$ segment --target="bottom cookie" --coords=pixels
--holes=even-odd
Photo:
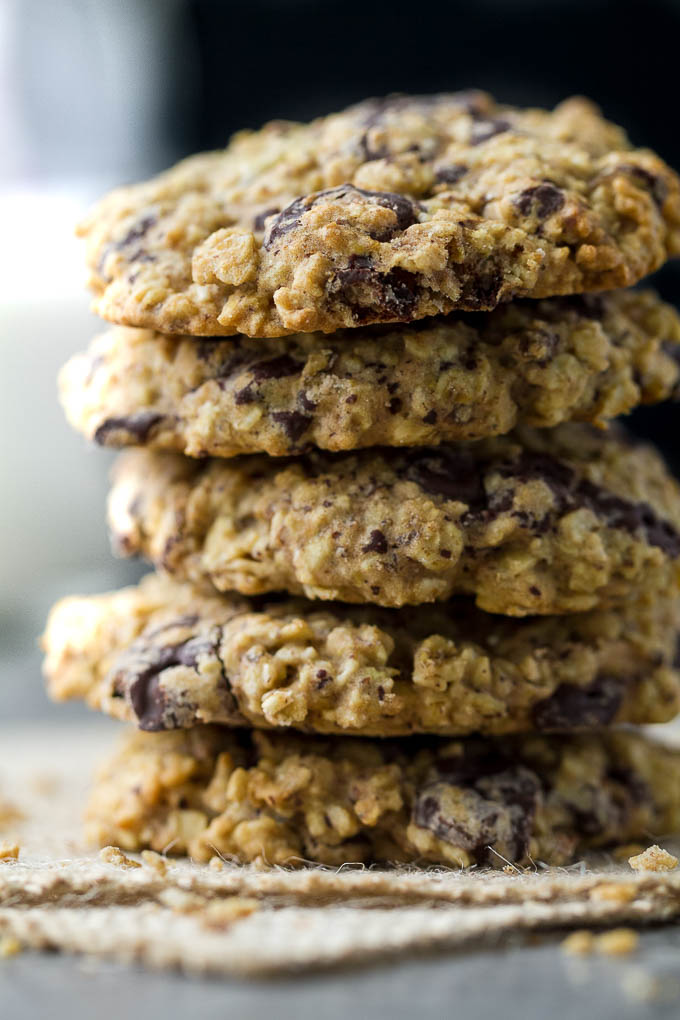
[[[100,770],[87,811],[88,836],[95,842],[137,851],[148,847],[205,861],[216,855],[271,865],[317,862],[336,866],[348,862],[431,862],[449,865],[566,864],[588,850],[680,831],[680,753],[628,730],[560,737],[529,736],[494,741],[437,739],[379,740],[336,738],[326,739],[208,727],[157,734],[131,732]]]

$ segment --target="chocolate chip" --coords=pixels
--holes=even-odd
[[[140,728],[149,732],[172,728],[172,720],[167,699],[160,684],[159,677],[164,670],[182,665],[195,670],[202,656],[217,654],[218,637],[212,640],[202,636],[196,636],[179,643],[160,646],[149,642],[149,634],[132,644],[126,654],[119,659],[112,680],[112,687],[119,692],[126,690]]]
[[[312,416],[296,411],[278,411],[272,413],[271,416],[276,423],[281,425],[286,435],[293,443],[297,442],[308,429],[313,420]]]
[[[236,391],[234,395],[234,401],[237,406],[253,403],[258,399],[252,383],[249,383],[240,390]]]
[[[94,434],[94,441],[100,445],[122,445],[129,442],[140,444],[146,442],[155,426],[164,419],[164,415],[151,411],[139,411],[130,415],[110,418],[107,419],[99,425]]]
[[[297,226],[303,214],[310,208],[326,193],[321,191],[318,195],[304,196],[292,202],[279,213],[270,225],[263,244],[265,250],[270,250],[275,242]]]
[[[634,503],[620,498],[588,481],[584,481],[579,484],[577,498],[581,498],[584,505],[606,521],[607,525],[613,528],[620,528],[631,533],[642,532],[646,540],[651,546],[660,548],[666,555],[673,559],[680,557],[680,535],[671,523],[659,517],[650,505],[643,502]]]
[[[303,366],[288,354],[283,354],[273,358],[262,360],[248,365],[247,369],[252,377],[245,387],[234,394],[234,400],[237,405],[249,404],[255,402],[258,396],[256,390],[257,386],[266,381],[279,379],[296,375],[301,373]],[[242,367],[242,363],[234,367]]]
[[[377,205],[390,209],[394,213],[396,220],[395,224],[385,228],[377,234],[371,235],[374,239],[383,241],[391,239],[395,233],[404,230],[418,221],[419,206],[410,199],[397,193],[368,191],[348,184],[301,197],[282,210],[270,226],[263,246],[269,251],[278,240],[297,226],[304,213],[318,203],[326,199],[340,201],[347,198],[352,199],[359,195],[370,204]]]
[[[370,204],[376,204],[392,211],[395,215],[397,221],[394,225],[370,232],[370,236],[375,240],[384,242],[392,239],[397,232],[401,232],[417,222],[419,209],[413,201],[405,196],[395,193],[366,191],[362,189],[353,189],[369,200]]]
[[[625,164],[618,167],[618,170],[626,173],[634,178],[646,188],[651,193],[654,200],[658,207],[662,208],[668,195],[668,185],[664,180],[642,166]]]
[[[401,410],[403,402],[400,397],[393,397],[388,403],[388,410],[390,414],[395,415]]]
[[[272,358],[257,362],[253,365],[249,366],[248,370],[251,373],[253,382],[257,384],[269,380],[275,380],[301,373],[303,366],[288,354],[283,354]]]
[[[367,544],[363,546],[362,551],[367,553],[374,552],[381,554],[385,554],[388,550],[388,545],[384,533],[378,529],[371,530],[370,538]]]
[[[526,189],[514,198],[513,203],[521,215],[528,216],[533,213],[541,220],[546,218],[558,211],[563,207],[565,200],[564,192],[552,183],[547,181]]]
[[[470,311],[489,310],[494,308],[498,303],[499,296],[503,283],[503,274],[495,264],[482,264],[476,272],[472,272],[461,280],[461,291],[459,300],[462,307]]]
[[[680,344],[676,341],[662,341],[661,348],[666,356],[673,360],[680,369]],[[677,401],[680,400],[680,376],[676,381],[669,398]]]
[[[165,729],[164,717],[167,704],[165,696],[160,686],[159,679],[155,673],[150,675],[141,675],[130,685],[129,692],[130,702],[141,730],[156,732]]]
[[[462,164],[449,165],[439,166],[435,171],[435,176],[438,181],[443,183],[454,184],[458,182],[468,171],[468,167]]]
[[[494,851],[515,862],[524,859],[528,851],[534,817],[540,793],[540,779],[531,771],[521,764],[511,764],[498,771],[468,772],[430,783],[417,793],[413,809],[413,820],[416,825],[429,830],[442,840],[471,853],[479,863],[485,863]]]
[[[676,641],[674,656],[672,662],[672,667],[677,670],[680,670],[680,635],[677,636]]]
[[[437,413],[433,408],[423,417],[422,421],[427,424],[435,424],[437,421]]]
[[[431,495],[439,496],[448,500],[465,503],[471,508],[478,509],[485,505],[486,497],[479,464],[471,453],[449,447],[443,447],[432,450],[425,448],[415,448],[405,455],[406,462],[405,475],[408,480],[414,482]]]
[[[354,319],[358,324],[370,320],[389,320],[408,321],[413,315],[417,304],[419,289],[416,275],[400,268],[395,268],[385,273],[380,273],[369,256],[354,255],[349,258],[347,268],[338,270],[328,286],[329,295],[337,297],[351,308]]]
[[[279,213],[280,211],[279,207],[272,207],[264,210],[255,216],[253,223],[253,231],[260,232],[264,231],[266,219]]]
[[[153,226],[157,223],[157,217],[154,215],[147,215],[136,222],[128,231],[121,240],[114,243],[113,248],[117,250],[121,250],[133,242],[142,238],[148,231]]]
[[[588,686],[578,686],[570,684],[560,684],[550,697],[536,703],[532,711],[532,721],[538,730],[553,730],[583,728],[590,728],[609,725],[615,718],[622,703],[626,682],[623,678],[599,674]]]
[[[501,118],[491,118],[487,119],[477,119],[471,124],[470,141],[470,145],[477,145],[483,143],[496,135],[510,130],[512,126],[508,120]]]
[[[297,403],[306,411],[314,411],[317,407],[317,403],[310,399],[308,395],[304,390],[300,390],[297,395]]]
[[[602,487],[586,479],[578,479],[571,467],[548,455],[524,451],[520,457],[506,465],[501,465],[496,469],[503,477],[512,478],[525,482],[534,479],[539,479],[549,486],[555,499],[557,514],[563,514],[582,507],[590,510],[609,527],[622,529],[632,534],[642,532],[650,545],[660,548],[665,554],[674,559],[680,556],[680,535],[671,523],[659,517],[650,505],[642,502],[637,503],[620,498]]]

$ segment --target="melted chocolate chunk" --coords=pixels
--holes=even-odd
[[[609,725],[615,718],[622,703],[626,682],[623,678],[604,675],[598,675],[588,686],[582,687],[569,684],[561,684],[550,697],[539,702],[533,707],[532,720],[537,730],[555,730],[598,727]]]
[[[121,250],[130,244],[144,237],[150,228],[156,224],[158,218],[154,215],[147,215],[135,223],[127,232],[122,239],[113,244],[114,250]]]
[[[680,367],[680,343],[669,341],[663,341],[661,347],[664,353]],[[676,381],[670,396],[673,400],[680,400],[680,376]]]
[[[539,778],[523,765],[503,762],[498,770],[491,765],[475,772],[462,761],[460,771],[451,773],[445,780],[438,780],[424,787],[417,795],[413,810],[413,820],[416,825],[430,830],[440,839],[471,853],[480,864],[487,863],[494,850],[516,861],[524,859],[528,851],[534,817],[540,792]],[[468,792],[465,798],[455,794],[461,789]]]
[[[328,285],[329,295],[339,298],[351,308],[354,319],[359,324],[367,320],[377,319],[407,321],[413,316],[417,302],[419,290],[416,275],[398,267],[384,274],[377,271],[370,256],[355,256],[349,258],[347,268],[338,271]]]
[[[617,169],[626,173],[643,185],[651,194],[657,206],[662,208],[668,195],[668,187],[666,182],[653,173],[642,166],[624,164]]]
[[[456,164],[452,165],[445,165],[438,167],[435,171],[435,176],[437,181],[442,183],[453,184],[457,183],[468,171],[468,167],[463,164]]]
[[[503,284],[503,274],[494,264],[480,267],[477,273],[469,275],[460,281],[461,285],[460,302],[464,308],[471,311],[488,310],[495,308],[498,303],[500,291]]]
[[[140,728],[147,731],[156,731],[172,728],[172,719],[167,700],[160,684],[159,677],[164,670],[181,665],[196,670],[201,656],[216,655],[219,638],[212,640],[205,637],[197,636],[179,643],[159,646],[148,643],[148,638],[144,637],[133,644],[120,662],[115,672],[112,685],[114,692],[127,693]]]
[[[304,411],[313,412],[317,407],[317,403],[312,400],[304,390],[300,390],[297,395],[297,402]]]
[[[563,207],[565,200],[564,192],[551,182],[546,181],[538,185],[526,189],[514,198],[514,204],[521,215],[528,216],[533,213],[541,220],[553,215]]]
[[[405,455],[406,464],[405,477],[418,485],[425,491],[448,500],[465,503],[471,508],[478,510],[486,505],[486,495],[483,485],[482,472],[478,463],[470,452],[449,447],[432,449],[417,448]]]
[[[265,209],[254,218],[253,225],[254,232],[264,232],[266,219],[280,212],[279,207],[273,207]]]
[[[296,411],[278,411],[272,413],[271,416],[276,423],[281,425],[287,437],[295,444],[308,429],[313,420],[312,416]]]
[[[272,358],[261,361],[256,361],[246,367],[252,378],[245,386],[234,394],[234,402],[238,405],[249,404],[255,402],[258,396],[256,391],[259,384],[271,380],[275,380],[300,374],[303,368],[302,364],[286,353]],[[242,367],[242,362],[233,367]]]
[[[137,718],[140,729],[151,732],[157,732],[165,729],[165,715],[167,707],[167,700],[160,686],[158,674],[140,675],[130,686],[129,691],[130,703]]]
[[[360,196],[370,204],[377,205],[390,209],[396,216],[396,224],[380,232],[374,239],[382,241],[389,240],[396,233],[404,230],[418,221],[419,207],[410,199],[397,193],[368,191],[348,184],[299,198],[286,207],[276,218],[271,225],[264,243],[265,250],[270,250],[278,240],[297,226],[304,213],[317,203],[326,198],[339,201],[345,198]]]
[[[253,382],[257,384],[267,380],[274,380],[299,374],[302,370],[303,365],[287,354],[283,354],[278,356],[258,362],[249,367]]]
[[[659,517],[650,505],[643,503],[637,503],[623,499],[586,479],[579,479],[570,467],[548,455],[524,451],[518,459],[496,469],[503,477],[514,478],[524,482],[535,478],[543,481],[552,489],[559,515],[582,507],[589,509],[609,527],[622,529],[632,534],[642,532],[649,545],[661,548],[665,554],[674,559],[680,555],[680,535],[671,523]]]
[[[675,651],[674,656],[672,662],[672,667],[677,670],[680,670],[680,635],[678,635],[676,639]]]
[[[98,426],[94,434],[94,441],[100,445],[120,445],[126,441],[129,436],[135,444],[142,444],[147,441],[153,428],[164,419],[164,415],[151,411],[139,411],[127,416],[108,418]]]
[[[385,554],[388,550],[388,545],[385,536],[382,531],[378,529],[375,529],[371,531],[369,542],[362,548],[362,552],[375,552],[379,554]]]

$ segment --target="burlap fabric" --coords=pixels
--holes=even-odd
[[[336,965],[428,950],[461,950],[474,945],[496,945],[512,933],[672,921],[680,916],[680,871],[634,873],[625,862],[601,858],[566,869],[540,869],[512,873],[436,870],[339,869],[261,870],[225,863],[220,870],[183,861],[145,859],[137,868],[124,860],[105,861],[81,842],[81,813],[90,773],[108,738],[108,730],[96,725],[79,729],[64,727],[0,730],[0,842],[21,844],[19,859],[0,862],[0,943],[9,936],[27,947],[55,949],[139,962],[149,966],[215,974],[259,975]]]

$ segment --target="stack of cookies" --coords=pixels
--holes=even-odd
[[[680,755],[625,725],[667,721],[680,708],[680,490],[656,452],[609,423],[637,405],[667,399],[680,390],[680,319],[653,291],[625,290],[680,251],[680,180],[653,152],[638,150],[586,100],[569,100],[552,111],[508,109],[480,92],[369,101],[307,125],[279,121],[237,136],[225,151],[195,156],[149,182],[110,194],[84,223],[96,312],[116,324],[64,367],[59,384],[72,425],[104,446],[126,447],[114,469],[108,516],[116,549],[141,555],[157,568],[139,586],[95,597],[66,599],[53,608],[45,637],[47,681],[55,699],[76,697],[135,726],[98,778],[88,812],[89,833],[102,843],[268,863],[435,862],[457,865],[571,861],[586,850],[680,830]]]

